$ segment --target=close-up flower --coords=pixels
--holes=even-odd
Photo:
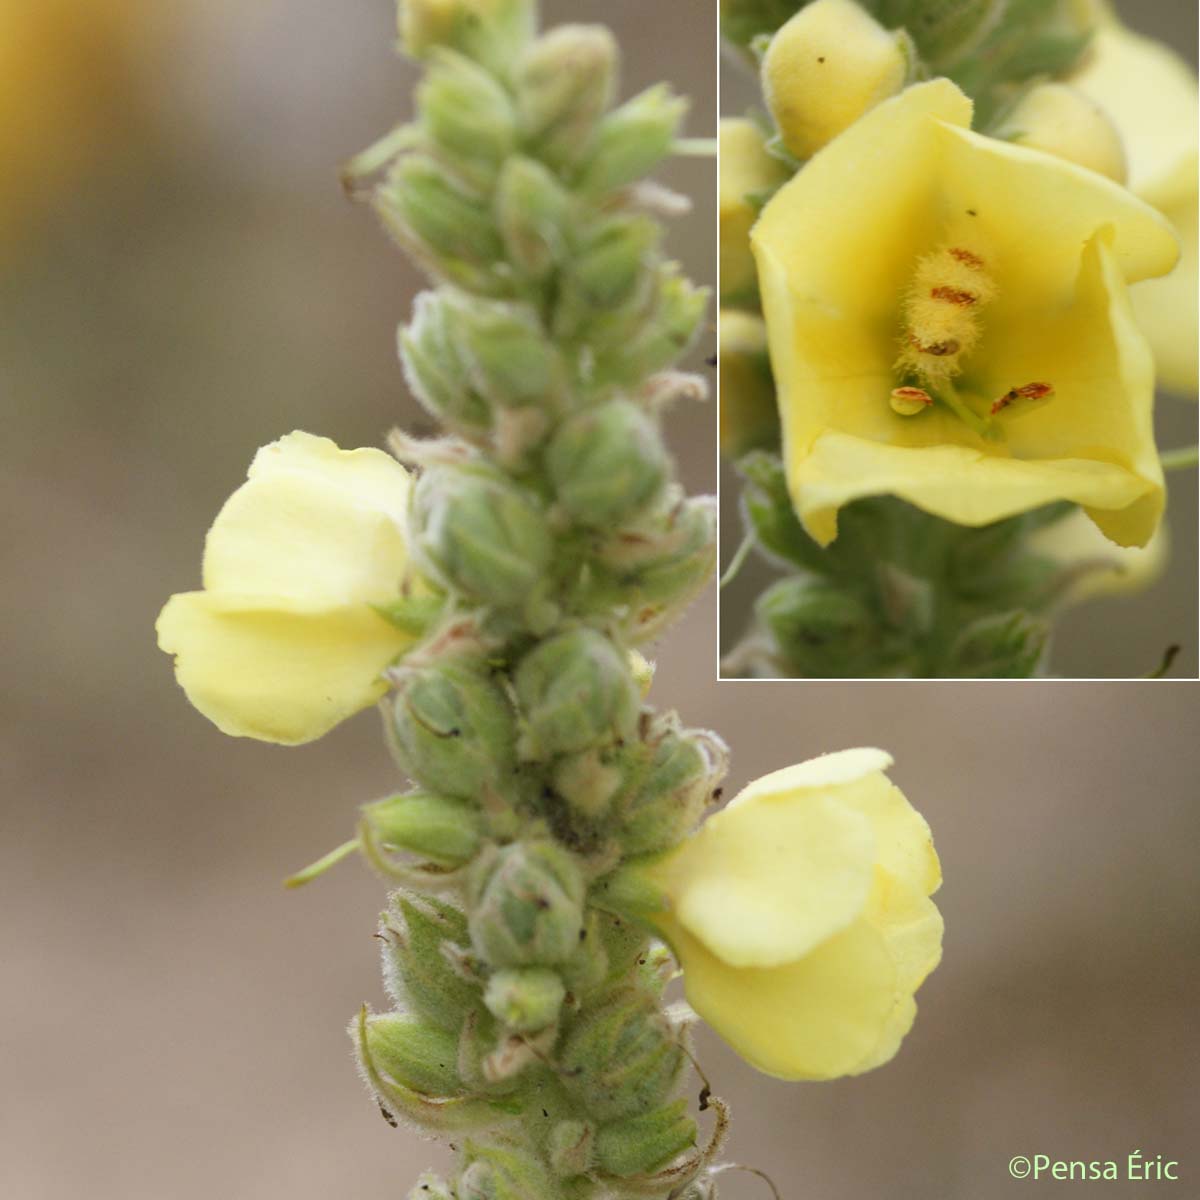
[[[913,994],[941,957],[942,919],[930,896],[941,884],[941,873],[928,825],[885,774],[893,759],[882,750],[858,749],[829,754],[767,775],[748,786],[679,847],[648,867],[634,867],[657,893],[663,910],[648,917],[664,936],[681,964],[688,1003],[740,1054],[763,1072],[786,1079],[825,1079],[863,1073],[894,1057],[917,1012]]]
[[[388,621],[374,607],[399,599],[409,561],[404,530],[410,480],[396,460],[376,449],[341,450],[330,440],[297,431],[258,451],[245,482],[224,505],[207,535],[203,563],[203,590],[173,595],[156,624],[160,648],[175,656],[177,678],[193,705],[228,734],[293,745],[318,738],[339,722],[380,698],[387,688],[381,672],[412,643],[412,637]]]
[[[1166,220],[1119,185],[1075,164],[970,132],[971,102],[948,80],[934,80],[879,105],[811,160],[768,204],[752,234],[779,398],[785,467],[795,509],[806,530],[823,546],[836,538],[838,509],[859,497],[889,493],[964,526],[983,525],[1060,499],[1079,502],[1106,535],[1120,545],[1145,545],[1163,512],[1163,483],[1152,427],[1153,363],[1130,309],[1125,284],[1168,272],[1178,258],[1178,242]]]

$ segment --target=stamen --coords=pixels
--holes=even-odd
[[[922,412],[934,403],[933,397],[927,392],[917,387],[906,386],[894,389],[890,394],[889,401],[892,410],[902,416],[913,416]]]
[[[985,263],[982,257],[967,249],[960,247],[949,247],[947,252],[959,262],[975,270],[983,270]]]
[[[1033,382],[1022,386],[1011,389],[993,403],[990,410],[991,415],[996,415],[1017,401],[1038,401],[1050,398],[1054,395],[1054,388],[1052,384],[1041,382]]]
[[[960,306],[968,306],[977,304],[979,297],[970,291],[943,285],[931,288],[930,297]]]

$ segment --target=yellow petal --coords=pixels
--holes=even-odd
[[[705,945],[679,926],[663,930],[682,966],[687,1000],[700,1016],[747,1061],[766,1074],[789,1080],[825,1080],[864,1070],[893,1025],[897,991],[896,970],[881,931],[865,919],[857,921],[794,963],[768,968],[737,968],[712,953]]]
[[[1088,95],[1108,113],[1123,138],[1129,167],[1129,187],[1140,195],[1160,187],[1167,178],[1174,175],[1181,160],[1195,153],[1198,140],[1198,107],[1200,99],[1195,73],[1181,56],[1163,44],[1137,34],[1110,20],[1095,32],[1082,67],[1071,76],[1071,84]]]
[[[1174,392],[1195,396],[1198,382],[1198,327],[1200,323],[1200,252],[1197,233],[1197,156],[1194,150],[1180,164],[1174,176],[1164,178],[1160,187],[1143,193],[1145,200],[1159,208],[1171,223],[1181,243],[1181,259],[1173,271],[1159,279],[1147,280],[1134,286],[1131,297],[1138,325],[1153,349],[1160,385]]]
[[[767,153],[763,134],[753,121],[739,118],[726,118],[719,122],[719,182],[720,292],[723,303],[746,303],[752,301],[757,289],[754,263],[750,250],[749,235],[758,210],[748,197],[754,194],[768,191],[780,185],[789,176],[785,165]]]
[[[197,592],[172,596],[156,623],[160,649],[176,656],[176,676],[192,704],[227,734],[289,745],[317,739],[343,719],[376,701],[387,689],[380,672],[412,642],[366,605],[327,609],[307,608],[285,597],[229,596]]]
[[[727,809],[708,819],[699,831],[652,870],[652,875],[671,898],[673,915],[680,925],[726,963],[739,967],[776,965],[797,958],[850,924],[864,908],[872,882],[875,840],[868,820],[823,791],[793,791],[780,803],[751,803]]]
[[[375,449],[342,451],[330,440],[296,432],[258,451],[247,480],[229,499],[216,518],[206,541],[203,576],[207,591],[286,596],[316,607],[381,602],[397,595],[407,560],[404,532],[409,477],[393,458]]]
[[[1076,511],[1067,517],[1035,531],[1028,539],[1028,549],[1057,563],[1068,580],[1066,589],[1057,600],[1061,606],[1080,603],[1095,597],[1138,591],[1150,586],[1161,576],[1168,558],[1168,537],[1166,525],[1161,525],[1146,547],[1118,547],[1104,537],[1082,511]]]
[[[875,837],[875,862],[892,877],[925,897],[941,886],[941,872],[928,824],[884,773],[894,761],[885,751],[872,748],[859,748],[827,754],[764,776],[745,787],[729,804],[726,810],[749,804],[777,804],[789,802],[798,792],[820,791],[868,819]]]

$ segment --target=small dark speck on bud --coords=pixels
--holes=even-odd
[[[544,1118],[548,1118],[549,1115],[547,1110],[544,1107],[541,1111]]]
[[[819,56],[817,60],[821,64],[825,63],[826,59],[825,56]]]
[[[967,215],[973,216],[973,217],[978,215],[976,209],[967,209]]]

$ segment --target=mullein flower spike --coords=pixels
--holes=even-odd
[[[172,598],[159,623],[190,699],[226,730],[279,741],[305,741],[378,699],[389,747],[409,786],[362,806],[353,848],[399,884],[379,928],[389,1012],[362,1007],[348,1027],[364,1082],[387,1119],[455,1136],[458,1161],[450,1179],[425,1175],[412,1195],[450,1200],[630,1200],[637,1196],[715,1195],[711,1165],[727,1123],[717,1098],[701,1103],[717,1116],[703,1148],[690,1106],[688,1026],[663,998],[674,968],[654,929],[672,941],[697,1006],[729,1025],[727,978],[694,948],[707,935],[691,901],[677,926],[614,905],[615,879],[643,897],[705,872],[692,846],[710,846],[712,832],[687,837],[719,795],[728,755],[719,738],[647,705],[653,667],[632,648],[659,634],[712,576],[716,554],[715,502],[684,495],[657,425],[667,399],[703,395],[703,383],[669,370],[697,337],[709,297],[662,256],[663,233],[640,179],[671,150],[686,112],[682,99],[657,86],[614,108],[619,58],[610,33],[575,24],[538,37],[532,0],[405,0],[399,22],[403,47],[426,67],[415,118],[353,161],[345,177],[434,280],[398,339],[410,389],[448,435],[426,444],[397,431],[389,444],[417,468],[415,478],[379,450],[346,451],[300,433],[264,450],[210,532],[202,592]],[[819,1017],[833,991],[859,1022],[815,1071],[882,1061],[911,1021],[911,990],[932,964],[925,892],[875,824],[892,820],[910,841],[917,826],[873,794],[828,818],[789,820],[797,840],[772,845],[806,886],[773,872],[774,897],[743,879],[733,894],[742,912],[772,926],[777,959],[733,964],[751,1009],[775,1017],[781,1000],[772,969],[788,974],[788,1002]],[[829,857],[811,843],[831,832],[854,880],[809,870]],[[789,956],[853,967],[840,992],[820,970],[792,972]],[[893,944],[900,912],[917,920],[917,941]],[[711,906],[713,955],[725,950],[729,928]],[[808,1045],[790,1038],[784,1072],[797,1074]],[[754,1039],[732,1038],[752,1060],[779,1067]],[[850,943],[857,957],[839,958],[819,942]],[[337,851],[297,878],[302,883],[340,856]],[[660,863],[640,884],[634,864]],[[732,814],[705,829],[740,828]],[[787,172],[760,172],[768,188]]]

